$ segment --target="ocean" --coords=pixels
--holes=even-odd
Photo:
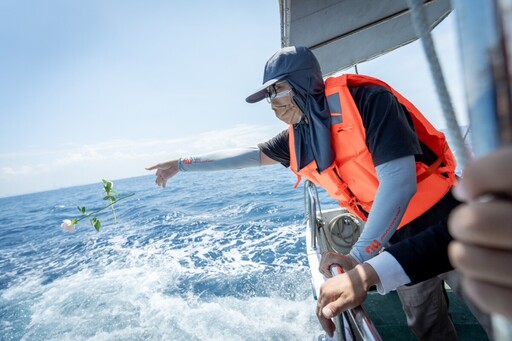
[[[74,233],[63,232],[60,227],[62,220],[78,217],[77,204],[90,210],[104,206],[101,178],[94,184],[0,199],[0,340],[314,340],[322,332],[314,313],[315,303],[313,298],[306,255],[303,198],[303,186],[293,189],[296,177],[288,170],[278,165],[232,171],[178,173],[163,190],[155,185],[153,175],[114,181],[114,189],[121,195],[132,193],[136,195],[115,205],[117,221],[115,225],[109,210],[101,214],[102,228],[98,234],[87,220],[80,221]],[[322,202],[331,201],[321,191]]]

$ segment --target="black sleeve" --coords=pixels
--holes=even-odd
[[[411,155],[421,154],[422,152],[418,138],[411,118],[409,114],[390,91],[380,86],[368,86],[350,89],[361,115],[366,132],[366,142],[373,159],[374,165],[376,166],[395,159]]]
[[[288,167],[290,166],[290,161],[289,138],[289,130],[285,130],[280,133],[268,141],[264,143],[258,144],[259,150],[272,159],[282,164],[283,166]]]
[[[435,276],[453,269],[448,257],[448,245],[453,239],[449,233],[446,220],[444,220],[416,235],[401,241],[385,249],[388,252],[397,260],[411,280],[411,284],[415,284]]]

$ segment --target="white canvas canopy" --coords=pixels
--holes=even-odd
[[[319,61],[325,75],[331,74],[376,57],[418,39],[417,35],[411,22],[411,15],[406,0],[280,0],[281,28],[281,38],[282,46],[305,46],[311,49]],[[426,0],[423,5],[429,27],[432,29],[451,12],[450,0]]]

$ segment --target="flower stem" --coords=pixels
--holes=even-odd
[[[133,196],[136,193],[132,193],[132,194],[127,195],[118,199],[117,199],[106,206],[93,212],[88,213],[83,216],[80,218],[75,220],[76,224],[77,223],[81,220],[90,216],[94,214],[96,214],[112,206],[119,201],[120,201],[129,197]],[[114,216],[115,218],[115,214],[114,212]]]
[[[116,214],[114,208],[113,204],[111,207],[111,209],[114,219],[114,224],[117,224]]]

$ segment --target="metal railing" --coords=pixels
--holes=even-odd
[[[353,340],[352,339],[373,341],[382,340],[382,339],[366,311],[363,306],[358,306],[342,313],[334,319],[336,325],[337,333],[335,334],[338,341]],[[305,216],[309,236],[306,238],[311,242],[308,246],[319,254],[327,250],[320,250],[321,246],[318,240],[319,236],[319,229],[322,225],[322,221],[317,218],[319,213],[321,217],[321,212],[320,202],[317,189],[315,185],[309,181],[305,181],[304,194]],[[333,276],[339,275],[343,273],[343,269],[339,266],[332,266],[331,271]],[[318,270],[312,268],[311,271]]]

